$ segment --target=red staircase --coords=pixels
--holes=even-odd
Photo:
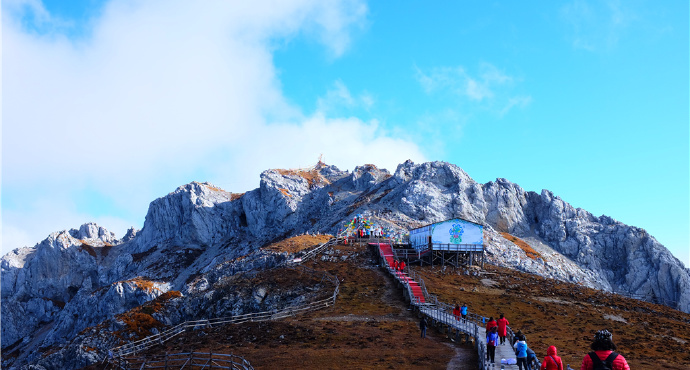
[[[406,273],[399,271],[391,271],[400,281],[409,286],[410,289],[416,300],[420,303],[425,303],[424,293],[423,295],[422,289],[417,282],[411,279]],[[390,244],[371,243],[368,245],[378,246],[381,255],[385,258],[387,266],[390,270],[392,268],[395,257]]]

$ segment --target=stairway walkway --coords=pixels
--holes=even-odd
[[[409,288],[413,296],[417,302],[421,303],[425,303],[425,297],[422,288],[419,283],[410,278],[405,272],[392,270],[392,268],[395,257],[390,244],[370,243],[370,245],[374,245],[378,246],[381,254],[385,259],[389,268],[389,272],[395,276],[395,277]]]
[[[449,332],[461,333],[474,337],[479,354],[484,359],[480,363],[480,369],[488,370],[499,369],[511,370],[519,367],[515,364],[501,364],[501,359],[516,359],[515,354],[511,345],[513,334],[510,330],[505,344],[496,347],[495,364],[489,364],[486,360],[486,330],[481,316],[471,314],[467,315],[467,320],[459,320],[452,314],[452,306],[440,302],[426,291],[423,280],[407,267],[405,272],[397,271],[392,268],[395,256],[390,244],[374,243],[368,243],[372,246],[378,247],[382,262],[390,273],[407,288],[411,299],[411,304],[417,308],[419,312],[435,322],[445,326]],[[415,275],[411,277],[410,273]]]

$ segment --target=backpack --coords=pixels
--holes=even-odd
[[[604,362],[597,356],[595,352],[590,352],[589,355],[593,363],[593,370],[613,370],[613,362],[619,353],[613,352],[608,356]]]
[[[495,347],[497,344],[497,339],[498,335],[494,333],[490,333],[487,337],[487,345],[490,345]]]

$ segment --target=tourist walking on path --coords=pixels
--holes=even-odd
[[[462,306],[460,309],[463,321],[464,322],[466,318],[468,312],[468,308],[466,304],[464,302]]]
[[[460,319],[460,307],[456,302],[456,304],[452,312],[455,319],[459,321]]]
[[[521,330],[520,328],[515,334],[513,344],[514,346],[515,342],[520,341],[518,340],[526,341],[526,337]]]
[[[426,334],[427,323],[426,318],[424,315],[420,321],[420,324],[419,324],[421,332],[421,338],[425,338]]]
[[[404,269],[406,265],[404,261],[400,261],[399,266],[399,270],[400,272],[404,272]]]
[[[491,331],[491,328],[496,327],[497,327],[497,323],[494,319],[493,317],[490,317],[488,322],[486,325],[486,331],[487,333]]]
[[[557,349],[554,345],[547,348],[547,355],[544,359],[541,366],[541,370],[564,370],[563,364],[561,358],[557,354]]]
[[[522,370],[524,365],[525,370],[531,370],[529,365],[527,362],[527,345],[523,337],[515,337],[518,339],[514,346],[515,351],[517,360],[517,364],[520,370]]]
[[[492,364],[495,363],[495,354],[496,346],[498,345],[499,337],[497,333],[497,327],[493,326],[487,335],[486,341],[487,345],[487,358]]]
[[[505,315],[501,313],[500,316],[499,320],[497,322],[498,330],[498,334],[500,338],[500,344],[503,345],[505,344],[505,340],[507,333],[507,327],[509,324],[508,320],[503,316]]]
[[[630,370],[630,367],[624,357],[616,352],[617,347],[612,340],[612,334],[607,330],[600,330],[595,333],[594,340],[590,346],[593,352],[588,353],[583,359],[581,366],[581,370],[591,370],[595,369],[603,363],[608,363],[610,370]]]
[[[531,370],[532,367],[535,362],[537,362],[537,357],[534,351],[528,346],[526,350],[527,354],[527,364],[529,369]]]

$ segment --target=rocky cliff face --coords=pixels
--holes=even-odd
[[[415,164],[407,160],[392,174],[371,164],[357,167],[352,173],[321,164],[309,171],[268,170],[261,175],[259,188],[243,194],[229,193],[205,182],[187,184],[152,202],[142,230],[130,229],[122,240],[94,224],[85,224],[80,229],[54,233],[34,247],[15,250],[2,258],[2,346],[4,367],[15,367],[30,363],[49,365],[61,361],[74,368],[92,362],[100,356],[84,349],[84,342],[104,352],[112,343],[113,338],[97,340],[85,333],[109,320],[118,326],[116,316],[170,291],[177,291],[196,300],[185,300],[181,306],[216,307],[217,294],[210,294],[213,285],[240,271],[260,270],[280,264],[286,257],[264,252],[261,247],[273,241],[306,232],[337,233],[343,222],[356,214],[367,214],[386,226],[403,230],[429,223],[457,217],[484,224],[487,259],[491,263],[602,289],[637,295],[643,299],[660,301],[690,313],[690,272],[659,243],[642,229],[625,225],[605,216],[597,217],[581,209],[575,209],[549,191],[529,192],[504,179],[480,185],[457,166],[442,162]],[[528,243],[536,253],[529,256],[516,237]],[[179,313],[160,320],[169,324]],[[253,307],[249,303],[237,307]]]

